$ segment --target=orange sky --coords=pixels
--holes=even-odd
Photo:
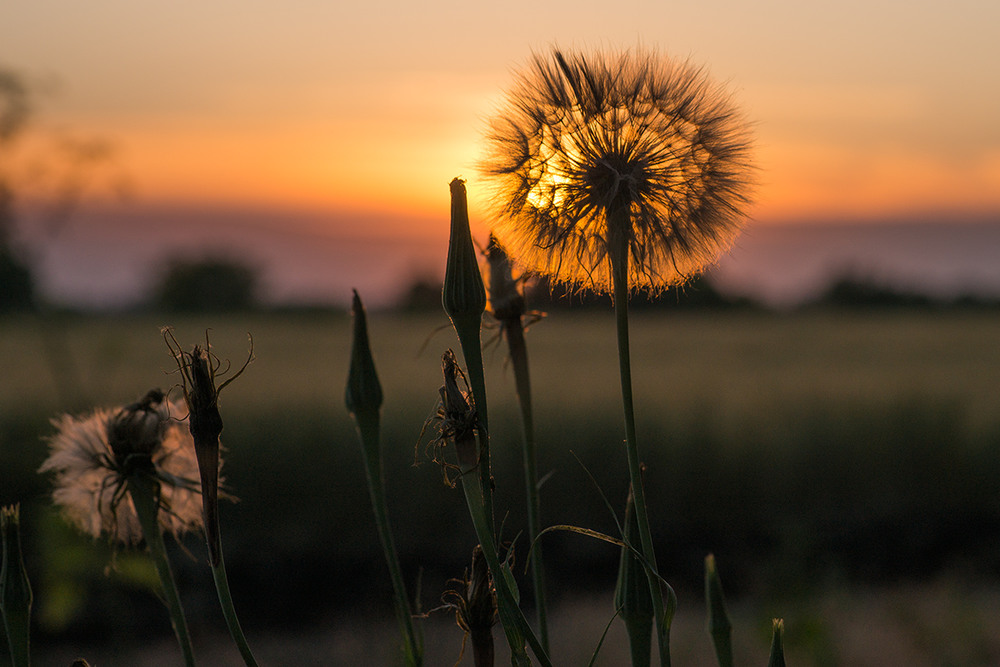
[[[1000,212],[1000,48],[994,34],[1000,22],[1000,4],[973,0],[937,1],[857,0],[814,3],[774,0],[751,3],[708,0],[680,8],[652,2],[516,1],[475,7],[473,3],[427,2],[332,3],[318,0],[137,3],[124,0],[39,0],[5,8],[0,26],[0,65],[22,73],[38,87],[36,131],[103,137],[117,146],[115,168],[128,175],[135,205],[186,202],[311,210],[372,210],[425,217],[447,212],[447,184],[456,174],[468,178],[473,215],[481,208],[474,166],[484,122],[511,79],[511,70],[547,46],[652,46],[707,66],[715,78],[725,81],[756,126],[761,183],[755,217],[763,222],[839,218],[851,220],[926,212]]]

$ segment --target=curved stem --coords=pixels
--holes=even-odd
[[[187,625],[179,595],[169,562],[158,518],[159,506],[159,490],[157,482],[142,474],[129,476],[127,484],[145,540],[162,586],[166,605],[169,611],[173,628],[184,658],[185,665],[191,667],[195,664],[193,651]]]
[[[227,627],[247,667],[257,667],[257,663],[249,647],[238,620],[232,600],[225,568],[224,558],[220,547],[218,562],[211,565],[212,572],[220,603]]]
[[[524,337],[524,330],[519,316],[504,323],[513,368],[523,427],[523,463],[525,475],[528,533],[529,543],[532,547],[532,557],[531,568],[540,642],[547,652],[549,647],[547,624],[547,613],[542,546],[540,542],[536,541],[541,527],[539,489],[537,466],[537,452],[534,429],[531,389],[527,350]]]
[[[498,614],[512,654],[512,663],[518,667],[531,665],[523,645],[526,640],[542,667],[551,667],[551,663],[544,649],[527,622],[518,606],[517,599],[512,589],[505,570],[500,561],[492,532],[491,522],[487,516],[483,502],[483,495],[478,476],[469,470],[463,471],[462,486],[475,531],[492,576],[497,595]]]
[[[393,586],[397,619],[405,644],[404,655],[406,664],[411,667],[419,667],[422,663],[422,649],[420,639],[413,624],[409,601],[391,528],[389,522],[379,444],[380,420],[378,413],[372,414],[366,411],[355,415],[359,434],[365,454],[364,459],[375,520]]]
[[[635,507],[635,512],[643,555],[650,568],[647,572],[656,622],[655,626],[660,656],[660,664],[666,666],[670,664],[669,649],[669,630],[662,593],[656,568],[656,561],[641,474],[641,464],[638,452],[635,423],[630,360],[628,314],[628,271],[629,249],[623,239],[616,243],[612,243],[611,256],[614,303],[616,319],[622,399],[625,425],[625,441],[631,486]],[[615,223],[609,219],[609,227],[614,228]],[[618,221],[627,225],[629,221]],[[623,214],[628,215],[627,208]]]

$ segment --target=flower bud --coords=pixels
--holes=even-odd
[[[143,399],[121,409],[113,415],[108,424],[108,443],[114,454],[117,463],[124,468],[135,455],[141,455],[151,463],[151,456],[161,444],[168,422],[167,412],[163,409],[164,393],[158,389],[149,390]]]
[[[773,620],[773,630],[768,667],[785,667],[785,661],[783,651],[783,633],[784,629],[783,620],[777,618]]]
[[[444,309],[458,329],[462,326],[475,326],[477,333],[486,305],[486,295],[484,283],[480,272],[474,245],[472,240],[468,213],[466,188],[463,180],[456,178],[450,182],[451,200],[451,229],[442,299]]]
[[[731,666],[733,662],[731,644],[731,634],[732,626],[727,611],[721,581],[717,571],[714,555],[710,554],[705,558],[705,588],[706,602],[708,609],[708,631],[714,645],[718,661],[721,666]]]
[[[354,291],[352,308],[353,318],[353,338],[349,370],[345,399],[347,409],[356,416],[362,413],[376,413],[380,410],[383,400],[383,392],[375,367],[369,341],[365,311],[358,293]]]
[[[491,312],[496,319],[502,322],[519,321],[524,314],[526,308],[524,296],[518,287],[518,283],[513,277],[511,260],[494,235],[491,234],[489,244],[486,251],[489,269],[489,297]]]
[[[217,565],[222,557],[218,523],[218,512],[220,441],[223,424],[218,405],[218,391],[214,382],[211,360],[207,349],[195,345],[190,355],[188,368],[190,384],[186,392],[189,408],[189,428],[194,441],[201,481],[206,535],[212,566]]]

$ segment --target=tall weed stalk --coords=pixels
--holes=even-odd
[[[348,379],[345,400],[347,408],[354,419],[361,444],[367,479],[376,524],[393,587],[396,616],[403,642],[403,656],[407,667],[420,667],[423,663],[423,648],[421,636],[414,625],[408,597],[388,516],[380,439],[380,424],[383,393],[376,371],[369,341],[366,315],[360,296],[354,291],[352,309],[354,326]]]

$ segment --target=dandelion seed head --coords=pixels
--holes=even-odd
[[[192,439],[186,427],[171,416],[185,413],[181,405],[165,400],[161,392],[151,392],[142,402],[115,409],[100,408],[85,416],[64,415],[53,421],[58,432],[49,440],[50,454],[39,471],[54,474],[53,500],[73,525],[96,538],[102,535],[127,544],[138,544],[144,536],[126,486],[128,476],[135,474],[150,474],[159,481],[159,519],[162,530],[175,535],[202,527],[202,517],[198,469]]]
[[[549,57],[538,54],[518,76],[496,116],[490,121],[481,170],[490,187],[496,234],[508,252],[529,270],[571,284],[611,292],[610,252],[615,244],[628,244],[630,288],[655,292],[691,279],[730,248],[744,223],[753,185],[749,127],[722,88],[712,83],[700,68],[653,53],[564,53],[556,48]]]

